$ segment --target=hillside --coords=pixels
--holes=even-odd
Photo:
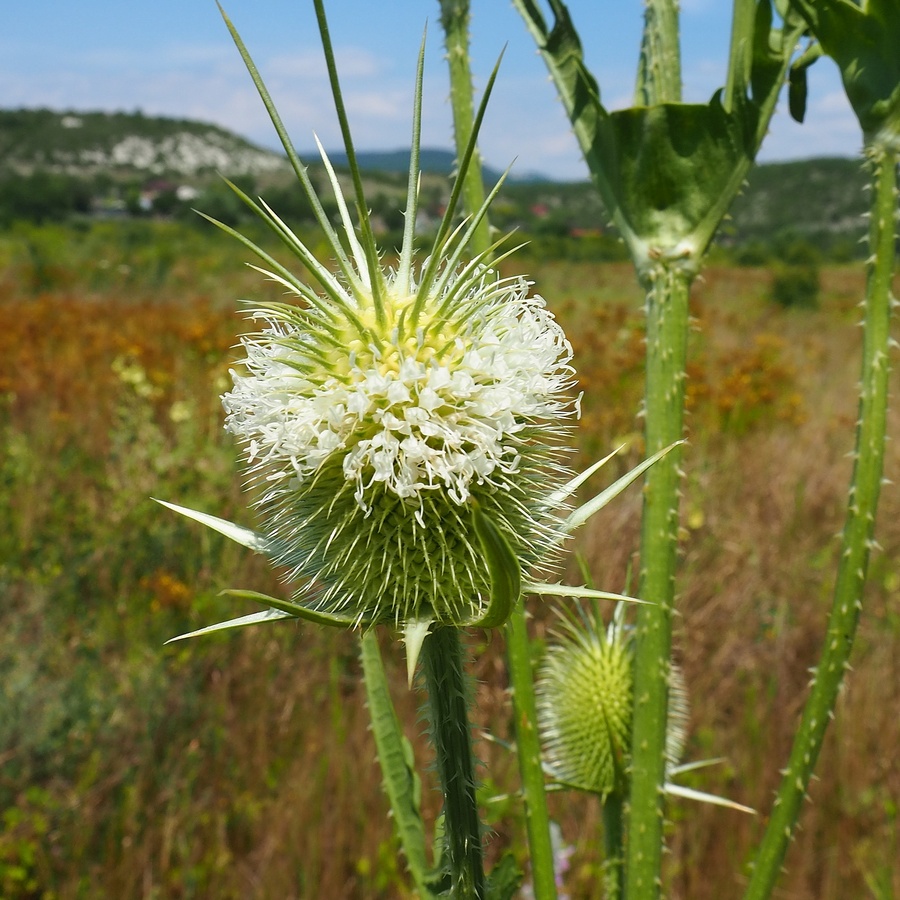
[[[6,209],[0,201],[0,222],[28,216],[29,198],[44,193],[37,218],[57,218],[124,205],[127,210],[170,214],[178,210],[170,195],[176,188],[183,201],[190,201],[206,190],[215,190],[217,173],[243,177],[247,188],[279,193],[292,190],[290,170],[284,157],[215,125],[187,120],[146,116],[138,112],[111,113],[17,109],[0,111],[0,185],[7,196]],[[767,245],[800,237],[831,253],[838,246],[846,254],[864,232],[864,177],[858,159],[813,159],[757,166],[719,235],[719,243],[732,246]],[[532,234],[560,237],[604,228],[606,218],[597,194],[582,183],[563,183],[527,176],[509,180],[495,206],[493,221],[501,228],[518,227]],[[409,152],[401,150],[358,153],[373,199],[386,216],[402,199]],[[438,209],[446,194],[446,177],[453,172],[454,154],[447,149],[422,150],[422,169],[432,177],[422,185],[432,207]],[[154,192],[147,193],[147,184],[167,180],[166,205],[154,205]],[[124,188],[112,197],[109,182],[129,186],[132,202],[124,200]],[[338,168],[346,165],[346,155],[334,151],[332,158]],[[493,184],[500,172],[485,167],[485,180]],[[316,153],[303,156],[316,173]]]
[[[771,238],[773,227],[792,227],[799,233],[821,235],[862,235],[865,227],[863,217],[869,203],[864,193],[868,182],[860,160],[841,158],[822,158],[808,160],[759,165],[751,174],[747,188],[735,201],[731,209],[732,222],[728,229],[742,240]]]
[[[90,176],[98,172],[140,171],[148,174],[192,176],[206,172],[224,171],[233,174],[256,174],[287,169],[283,156],[261,148],[218,126],[187,120],[145,116],[141,113],[57,112],[46,109],[0,110],[0,170],[25,175],[41,170],[70,175]]]

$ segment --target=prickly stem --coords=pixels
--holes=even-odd
[[[549,814],[544,784],[540,738],[538,730],[534,680],[524,604],[520,599],[506,625],[507,655],[515,722],[516,747],[523,790],[527,832],[531,861],[533,885],[536,897],[553,900],[557,897]]]
[[[395,827],[411,875],[422,900],[431,900],[436,896],[432,890],[426,853],[425,830],[420,808],[418,779],[412,761],[408,756],[409,750],[392,701],[375,630],[370,628],[361,638],[361,659],[373,733],[383,777],[384,789],[389,798]]]
[[[889,364],[891,297],[897,205],[897,165],[900,154],[895,146],[869,146],[867,153],[872,179],[872,205],[869,236],[871,254],[867,266],[862,374],[853,470],[837,577],[824,645],[788,763],[763,840],[759,847],[745,896],[746,900],[763,900],[771,895],[781,869],[829,722],[832,717],[858,624],[882,476],[885,441]]]
[[[649,602],[638,609],[636,624],[634,706],[631,786],[626,865],[626,883],[628,900],[651,900],[658,897],[663,840],[663,789],[665,773],[668,693],[678,527],[679,447],[649,470],[645,484],[641,542],[640,598]],[[644,274],[647,314],[647,357],[645,422],[646,451],[649,455],[682,439],[689,289],[692,276],[689,270],[661,262]]]
[[[556,900],[556,890],[552,842],[535,705],[534,680],[524,601],[521,597],[514,607],[506,626],[507,654],[516,729],[516,743],[522,783],[526,826],[534,890],[542,900]],[[469,0],[440,0],[441,16],[450,75],[454,130],[458,158],[462,155],[470,139],[473,119],[472,79],[469,51]],[[467,172],[463,196],[466,212],[471,215],[481,208],[484,200],[484,186],[477,149]],[[472,251],[486,254],[490,246],[489,222],[486,216],[473,236]]]
[[[624,872],[623,868],[624,830],[624,798],[617,791],[604,798],[602,812],[604,853],[603,870],[604,896],[605,900],[624,900]]]
[[[461,159],[471,137],[474,110],[473,91],[469,50],[469,0],[440,0],[441,21],[445,37],[445,45],[450,73],[452,107],[457,158]],[[470,215],[480,209],[484,203],[485,195],[480,155],[476,147],[469,167],[464,176],[463,198],[466,210]],[[486,218],[479,224],[473,244],[474,249],[487,249],[490,243],[488,222]]]
[[[451,878],[451,897],[455,900],[483,900],[485,893],[480,819],[477,806],[473,751],[468,713],[468,701],[464,667],[464,655],[460,630],[453,627],[437,627],[424,641],[421,657],[428,696],[427,705],[437,769],[444,798],[444,815],[447,859]]]
[[[647,106],[669,102],[679,102],[681,98],[682,81],[681,76],[681,57],[679,35],[678,4],[672,0],[647,0],[644,12],[644,24],[635,93],[635,106]]]

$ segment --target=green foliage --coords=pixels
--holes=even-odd
[[[0,821],[0,896],[7,898],[39,898],[43,900],[54,900],[56,893],[42,888],[46,874],[44,868],[45,851],[48,835],[56,810],[52,795],[40,788],[31,787],[22,792],[18,805],[4,808]]]
[[[820,286],[819,268],[812,264],[782,264],[776,266],[773,271],[771,297],[773,301],[784,307],[807,309],[816,308],[819,302]]]
[[[793,0],[825,51],[840,68],[846,94],[857,116],[866,142],[883,141],[896,143],[900,135],[900,63],[896,50],[900,40],[900,10],[894,0],[865,0],[861,5],[845,0],[815,3],[810,0]]]
[[[75,176],[40,171],[24,176],[9,176],[0,178],[0,227],[16,221],[30,221],[38,223],[70,217],[75,214],[85,214],[89,211],[92,194],[90,183]]]

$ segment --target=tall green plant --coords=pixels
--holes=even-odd
[[[870,0],[859,5],[842,0],[792,0],[826,53],[839,65],[845,89],[863,132],[865,163],[871,179],[871,196],[860,396],[853,467],[841,547],[841,553],[825,640],[777,797],[755,860],[746,894],[747,900],[762,900],[770,896],[780,872],[847,668],[860,617],[883,472],[891,340],[889,327],[892,304],[891,288],[896,256],[900,144],[900,6],[892,0]]]
[[[568,638],[549,655],[541,701],[558,778],[606,799],[607,891],[614,897],[655,898],[660,891],[664,792],[713,799],[674,785],[672,710],[679,707],[671,660],[689,290],[713,234],[753,162],[789,70],[792,111],[802,113],[808,55],[791,66],[797,38],[808,28],[838,63],[864,134],[874,193],[856,464],[828,636],[784,781],[753,871],[747,897],[770,896],[834,705],[856,630],[883,465],[900,126],[900,11],[888,0],[779,3],[776,25],[770,0],[736,0],[726,85],[706,104],[682,103],[677,7],[673,0],[647,2],[633,107],[609,113],[583,60],[579,38],[564,4],[550,0],[551,28],[533,0],[514,0],[545,57],[608,212],[628,247],[647,301],[646,462],[579,507],[568,509],[576,493],[610,456],[575,477],[566,470],[565,421],[574,413],[569,343],[524,277],[499,278],[495,263],[512,253],[489,239],[488,210],[501,185],[484,192],[476,141],[496,70],[476,111],[468,55],[468,1],[442,0],[459,169],[429,253],[419,262],[416,241],[424,43],[419,55],[404,232],[396,269],[385,268],[374,235],[321,0],[314,2],[352,181],[349,200],[323,151],[340,226],[331,221],[236,30],[225,20],[266,106],[333,258],[333,267],[320,261],[265,202],[230,187],[309,273],[305,280],[227,224],[216,223],[262,260],[261,272],[287,289],[294,302],[254,304],[249,313],[262,327],[242,340],[246,356],[225,399],[228,429],[241,439],[262,525],[255,531],[185,507],[164,504],[286,567],[295,590],[289,600],[237,589],[227,593],[265,608],[180,637],[287,619],[361,630],[363,671],[383,778],[412,880],[421,896],[510,900],[522,878],[509,858],[485,872],[470,721],[465,630],[505,626],[534,888],[541,900],[555,897],[553,862],[524,601],[526,595],[625,600],[602,590],[534,581],[529,572],[557,554],[564,539],[637,478],[646,475],[641,541],[640,604],[632,636],[619,609],[605,637],[599,612],[585,618],[566,614]],[[403,637],[410,685],[421,662],[430,730],[444,805],[435,853],[428,853],[416,762],[392,703],[375,629]],[[579,755],[599,745],[577,727],[574,751],[568,745],[569,685],[576,678],[581,702],[590,703],[612,659],[627,705],[584,714],[584,728],[611,729],[601,780],[582,778]]]
[[[213,222],[261,259],[260,273],[282,285],[295,302],[252,304],[249,317],[263,326],[241,340],[246,356],[225,398],[226,426],[241,442],[262,525],[257,531],[174,504],[164,504],[284,566],[295,589],[289,601],[245,590],[227,593],[263,604],[264,610],[203,628],[179,638],[291,618],[334,627],[364,629],[363,662],[382,770],[411,874],[424,897],[436,892],[467,900],[509,900],[519,880],[505,860],[488,877],[484,870],[465,670],[465,629],[502,627],[524,593],[571,593],[572,588],[523,580],[525,574],[557,553],[565,535],[667,452],[667,447],[603,494],[567,515],[569,499],[585,478],[567,473],[566,422],[578,408],[571,390],[571,346],[541,298],[529,296],[524,277],[499,278],[490,265],[503,241],[486,246],[481,228],[499,184],[461,224],[455,220],[493,78],[461,144],[458,174],[428,256],[417,260],[415,227],[418,198],[423,44],[417,73],[404,234],[396,268],[384,267],[375,239],[344,105],[322,0],[314,0],[325,57],[351,174],[355,219],[328,157],[319,147],[339,217],[339,235],[316,192],[243,42],[227,17],[225,21],[261,96],[333,258],[334,269],[323,263],[268,205],[231,184],[232,190],[308,272],[305,281],[229,224]],[[371,629],[383,626],[401,634],[405,642],[410,683],[421,658],[432,742],[444,801],[443,838],[435,868],[427,863],[416,779],[392,706]],[[621,596],[580,588],[587,596],[619,600]]]
[[[554,900],[556,893],[554,857],[538,727],[533,675],[524,596],[514,606],[505,627],[508,665],[515,724],[516,746],[522,790],[533,887],[536,895],[547,900]],[[474,106],[469,41],[470,6],[468,0],[441,0],[441,23],[444,31],[451,89],[455,141],[458,158],[463,159],[472,135]],[[476,148],[471,166],[466,169],[463,193],[468,213],[473,214],[484,202],[484,185],[479,156]],[[489,252],[489,221],[486,216],[473,238],[473,251]]]
[[[534,0],[514,0],[548,67],[605,207],[628,247],[646,297],[647,329],[645,436],[647,451],[652,453],[682,438],[689,288],[714,233],[751,166],[767,128],[797,40],[804,27],[801,19],[785,10],[782,25],[774,27],[770,0],[736,0],[726,87],[706,104],[682,104],[677,4],[672,0],[647,3],[634,107],[611,113],[602,104],[599,86],[584,64],[580,38],[564,3],[549,0],[553,21],[550,27]],[[652,898],[659,894],[663,833],[663,794],[678,523],[679,453],[674,453],[648,474],[642,520],[640,596],[649,603],[638,611],[636,628],[635,691],[625,888],[629,898]]]

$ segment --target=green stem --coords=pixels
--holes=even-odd
[[[680,102],[682,90],[678,5],[674,0],[647,0],[644,12],[644,24],[635,96],[635,106],[649,106],[671,102]]]
[[[472,134],[474,107],[469,46],[469,0],[440,0],[441,16],[450,75],[451,98],[457,159],[461,160],[469,144]],[[485,199],[485,194],[480,156],[476,147],[473,153],[471,162],[464,174],[463,197],[466,210],[471,215],[481,208]],[[488,222],[486,216],[478,225],[472,245],[475,251],[486,250],[490,243]]]
[[[474,759],[468,715],[467,687],[465,682],[464,657],[460,629],[438,626],[424,641],[421,657],[428,695],[428,705],[431,733],[444,800],[444,826],[447,844],[447,855],[451,881],[451,896],[456,900],[482,900],[485,894],[480,820],[476,798]]]
[[[543,900],[556,900],[556,890],[553,851],[535,703],[534,683],[524,601],[521,597],[514,607],[506,627],[508,664],[516,729],[517,752],[523,789],[526,826],[535,895]],[[469,0],[440,0],[442,26],[444,31],[451,86],[451,98],[457,156],[462,158],[471,139],[474,109],[468,35],[469,15]],[[463,198],[467,213],[472,216],[482,207],[485,197],[480,158],[476,147],[465,175]],[[486,215],[473,236],[471,246],[474,253],[486,253],[490,245],[490,229]]]
[[[514,608],[506,627],[508,664],[512,691],[518,760],[523,789],[525,814],[535,896],[544,900],[553,900],[557,897],[549,814],[546,797],[540,741],[537,725],[537,715],[530,646],[527,630],[524,602],[520,599]]]
[[[395,827],[412,877],[420,897],[426,900],[436,897],[432,884],[433,874],[428,867],[424,823],[420,811],[421,787],[414,763],[412,749],[402,730],[392,701],[375,629],[368,629],[361,638],[361,654],[368,705],[385,790],[389,799]]]
[[[754,26],[756,7],[754,0],[733,0],[733,9],[729,56],[725,88],[723,94],[723,104],[728,112],[732,112],[744,97],[751,79]]]
[[[641,543],[640,597],[649,603],[638,607],[635,638],[635,703],[633,725],[631,786],[626,865],[626,880],[629,900],[648,900],[659,896],[663,835],[663,795],[674,584],[677,552],[680,447],[673,450],[648,471],[645,485]],[[692,275],[684,269],[661,262],[646,275],[647,343],[645,418],[646,455],[650,455],[682,439],[689,289]]]
[[[623,852],[624,844],[624,797],[615,791],[604,799],[602,807],[604,851],[604,900],[621,900],[625,897],[624,890]]]
[[[897,148],[874,146],[868,153],[872,176],[872,206],[869,235],[870,255],[867,271],[861,388],[854,464],[841,547],[841,555],[825,642],[787,767],[756,859],[745,897],[749,900],[765,900],[774,889],[824,738],[827,725],[832,716],[857,629],[883,471],[889,368],[889,328],[897,203]]]

